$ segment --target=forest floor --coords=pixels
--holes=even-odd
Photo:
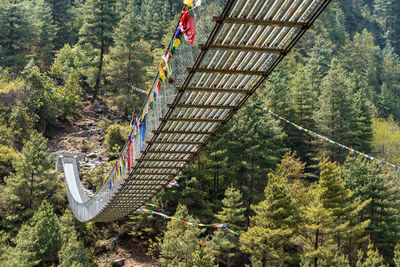
[[[104,139],[107,127],[111,124],[121,122],[122,118],[118,117],[117,113],[108,107],[106,102],[101,99],[91,104],[90,99],[85,99],[83,108],[78,111],[79,117],[69,118],[48,131],[46,136],[49,140],[49,147],[50,151],[57,154],[65,152],[72,153],[85,153],[85,161],[80,163],[83,177],[89,172],[99,167],[108,162],[108,158],[104,144]],[[150,257],[146,255],[145,247],[139,242],[130,237],[123,240],[118,240],[119,237],[103,238],[104,234],[102,233],[98,235],[94,251],[95,263],[99,266],[151,266],[156,264]],[[123,223],[121,227],[126,231],[127,224]],[[94,192],[86,190],[89,195]]]

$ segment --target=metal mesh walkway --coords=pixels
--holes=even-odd
[[[134,140],[135,166],[110,188],[107,183],[91,198],[87,197],[81,188],[78,171],[78,160],[72,155],[64,155],[58,159],[59,170],[64,170],[69,202],[75,216],[81,221],[111,221],[124,217],[143,205],[167,185],[175,173],[185,168],[230,119],[264,81],[311,25],[328,4],[330,0],[223,0],[219,1],[208,1],[194,11],[197,17],[196,26],[196,45],[183,44],[176,51],[175,57],[171,62],[172,75],[176,81],[172,84],[165,83],[152,111],[147,115],[146,126],[145,146],[140,150],[139,139]],[[155,83],[152,92],[158,89]],[[110,173],[109,180],[116,173]]]

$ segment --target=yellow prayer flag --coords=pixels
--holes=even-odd
[[[183,0],[183,3],[188,6],[192,7],[193,5],[193,0]]]
[[[163,82],[165,81],[166,77],[163,69],[160,63],[159,70],[159,75]]]
[[[180,43],[180,39],[175,39],[173,45],[174,47],[178,47]]]

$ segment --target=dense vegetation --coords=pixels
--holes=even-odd
[[[382,164],[356,157],[271,118],[268,114],[244,107],[185,172],[179,188],[164,190],[147,204],[155,209],[189,221],[218,222],[228,225],[241,235],[236,236],[222,230],[202,229],[175,222],[167,222],[149,214],[134,214],[122,221],[106,224],[81,224],[76,221],[67,206],[65,190],[54,167],[54,160],[48,148],[46,139],[61,122],[77,119],[85,99],[103,99],[127,120],[131,111],[140,108],[143,97],[128,90],[131,83],[147,89],[156,70],[155,65],[164,49],[182,6],[181,1],[163,0],[37,0],[0,0],[0,266],[93,266],[101,264],[96,257],[96,239],[115,236],[122,242],[133,239],[148,250],[148,254],[163,266],[242,266],[247,264],[265,266],[400,266],[400,195],[399,173]],[[254,97],[254,101],[295,122],[339,142],[396,164],[400,161],[400,2],[383,0],[334,1]],[[125,140],[126,126],[115,125],[110,127],[105,141],[112,160]],[[94,180],[102,181],[101,175]]]

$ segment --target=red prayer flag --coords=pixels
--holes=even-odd
[[[131,144],[130,142],[126,152],[127,158],[127,163],[128,171],[130,171],[130,164],[131,166],[130,161],[130,148]]]
[[[182,24],[180,28],[180,31],[184,34],[185,38],[189,44],[191,44],[195,42],[195,28],[194,21],[190,13],[187,8],[186,6],[183,12],[183,15],[180,21]]]

